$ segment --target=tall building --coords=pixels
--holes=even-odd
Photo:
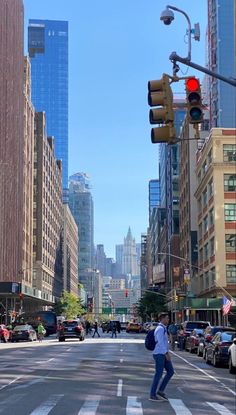
[[[226,77],[236,78],[236,43],[235,0],[208,0],[208,68]],[[236,128],[236,89],[230,85],[215,78],[209,77],[210,95],[210,127],[221,127]]]
[[[154,179],[149,181],[149,221],[152,213],[152,211],[153,209],[160,205],[161,200],[160,189],[160,180],[156,179]]]
[[[123,244],[118,244],[120,245],[116,245],[116,275],[119,276],[122,274],[122,266],[123,250]]]
[[[34,189],[33,232],[34,263],[33,286],[41,291],[43,299],[53,302],[62,295],[63,284],[62,251],[62,233],[63,217],[62,194],[62,165],[61,160],[55,160],[54,141],[53,137],[47,137],[45,113],[35,113],[35,137],[34,160]]]
[[[26,263],[26,255],[23,251],[23,247],[25,246],[24,239],[23,227],[28,226],[24,220],[24,163],[29,155],[24,155],[24,145],[26,136],[24,134],[24,114],[27,105],[26,100],[27,100],[26,93],[24,99],[24,65],[23,42],[23,2],[20,0],[12,0],[10,6],[8,0],[1,0],[0,5],[0,14],[1,18],[0,33],[1,56],[0,63],[0,88],[1,92],[0,99],[0,281],[17,282],[22,282],[29,286],[32,284],[23,267]],[[27,261],[31,262],[29,257]]]
[[[100,272],[102,276],[108,275],[106,273],[106,255],[104,249],[104,245],[100,244],[98,246],[97,244],[95,259],[95,265],[96,267]]]
[[[47,120],[47,135],[55,137],[55,157],[62,160],[63,186],[65,190],[68,186],[68,22],[64,21],[57,21],[32,19],[29,21],[28,34],[28,51],[31,62],[32,90],[32,101],[37,112],[45,111]]]
[[[198,211],[198,259],[199,268],[198,279],[198,294],[204,297],[222,297],[224,294],[220,288],[224,286],[231,295],[235,297],[236,293],[236,254],[235,250],[236,246],[236,175],[235,171],[236,153],[236,129],[226,129],[214,128],[201,150],[198,152],[196,173],[197,175],[197,189],[195,195],[197,199]]]
[[[122,274],[127,275],[127,274],[134,275],[138,275],[140,274],[140,270],[138,268],[137,259],[136,246],[135,239],[133,239],[130,227],[129,227],[127,235],[124,239],[123,255],[122,260]]]
[[[84,173],[77,173],[69,177],[69,206],[78,227],[79,237],[78,262],[79,278],[79,282],[82,283],[87,291],[91,291],[91,280],[94,267],[94,221],[93,198],[90,190],[89,177]]]
[[[70,210],[68,204],[64,204],[63,207],[63,254],[63,289],[74,294],[74,295],[78,296],[78,228]]]

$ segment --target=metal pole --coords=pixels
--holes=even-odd
[[[236,79],[232,78],[228,78],[221,75],[210,70],[195,63],[190,61],[191,60],[187,58],[183,58],[177,55],[176,52],[172,52],[169,58],[171,62],[175,63],[176,62],[180,62],[197,70],[201,72],[205,73],[214,78],[216,78],[235,87],[236,87]]]
[[[181,13],[186,17],[188,25],[188,31],[187,29],[188,37],[188,55],[186,59],[190,61],[191,59],[191,22],[189,17],[186,12],[178,8],[173,6],[167,5],[167,8],[171,9],[175,11],[177,11]]]

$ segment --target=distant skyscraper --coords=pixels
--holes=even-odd
[[[79,271],[79,281],[84,285],[85,289],[90,289],[88,285],[88,274],[92,272],[94,267],[94,216],[92,195],[90,191],[89,180],[88,176],[84,173],[77,173],[69,177],[69,205],[76,223],[78,227],[79,237],[78,269]]]
[[[96,267],[100,272],[102,276],[105,276],[106,274],[106,255],[104,249],[104,245],[100,244],[98,244],[96,249],[95,262]]]
[[[123,250],[122,267],[122,274],[128,275],[127,274],[135,275],[139,275],[140,272],[139,272],[137,260],[136,246],[135,239],[133,239],[130,227],[129,227],[128,231],[127,236],[124,240]]]
[[[55,137],[55,157],[62,160],[63,182],[63,188],[68,188],[68,22],[64,21],[38,20],[32,19],[29,21],[28,34],[28,50],[31,61],[32,91],[32,100],[37,112],[46,111],[47,131],[48,135]]]
[[[122,266],[123,250],[123,244],[118,244],[120,245],[116,245],[116,276],[121,276],[122,272]]]
[[[156,179],[154,179],[149,181],[149,218],[150,218],[153,208],[154,208],[160,205],[160,180]]]
[[[236,5],[235,0],[208,0],[208,40],[209,44],[208,49],[208,68],[227,77],[232,77],[236,78],[236,24],[235,11]],[[236,127],[236,89],[230,85],[211,77],[209,78],[210,90],[210,127],[227,127],[229,128]]]

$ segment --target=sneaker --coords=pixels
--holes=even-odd
[[[157,392],[157,393],[163,400],[168,401],[168,399],[164,392],[160,391]]]
[[[160,400],[157,396],[150,396],[149,400],[154,401],[156,401],[161,402],[161,398]]]

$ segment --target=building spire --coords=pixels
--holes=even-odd
[[[127,235],[127,239],[131,239],[130,240],[132,239],[132,234],[130,226],[129,226]]]

